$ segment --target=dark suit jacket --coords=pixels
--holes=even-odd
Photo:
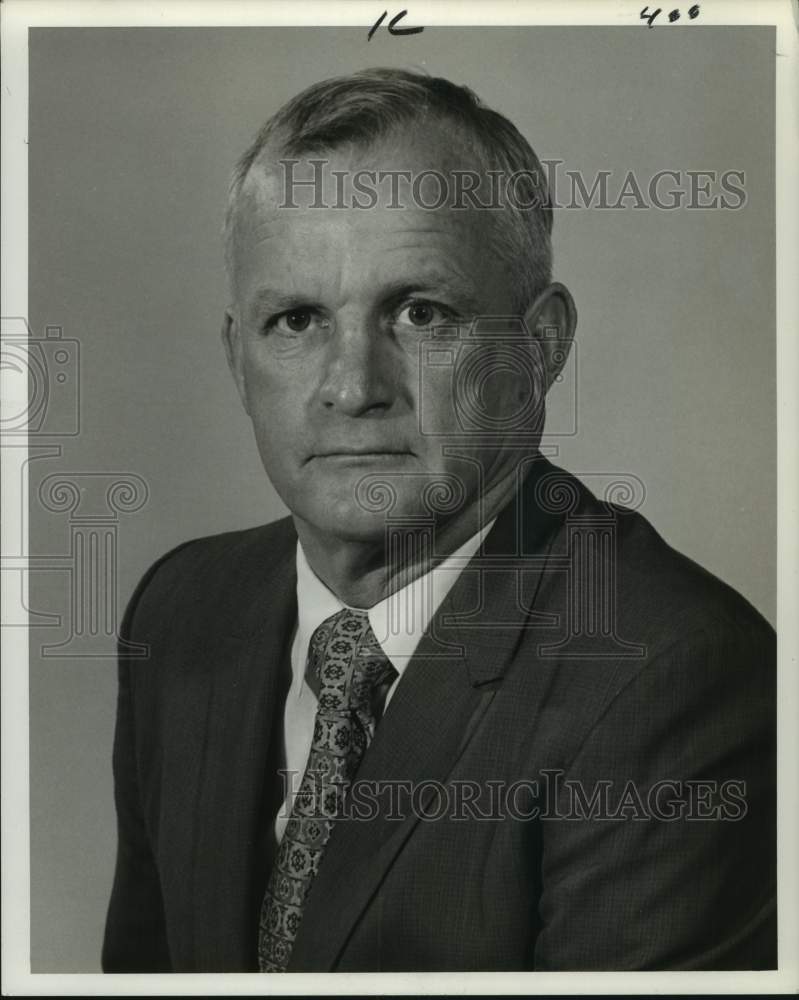
[[[541,459],[443,604],[398,687],[357,774],[361,791],[373,791],[372,806],[337,823],[306,906],[289,971],[742,969],[775,967],[775,644],[773,630],[741,596],[667,545],[640,515],[596,500],[577,480]],[[295,615],[294,526],[286,519],[263,527],[190,542],[164,557],[145,576],[129,605],[122,636],[151,648],[147,661],[121,656],[114,764],[120,847],[102,954],[105,971],[255,971],[259,909],[274,850],[272,824],[280,798],[281,724]]]

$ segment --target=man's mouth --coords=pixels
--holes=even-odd
[[[341,446],[314,453],[310,458],[347,461],[348,460],[377,461],[381,460],[387,461],[410,457],[412,453],[406,449],[384,448],[372,446],[366,447]]]

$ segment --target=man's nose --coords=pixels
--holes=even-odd
[[[347,416],[357,416],[389,409],[395,397],[394,380],[396,376],[391,359],[391,345],[375,326],[363,320],[340,325],[328,342],[323,379],[319,391],[320,402],[327,410],[335,410]]]

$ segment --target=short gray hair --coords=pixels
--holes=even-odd
[[[238,201],[246,177],[268,145],[275,145],[282,154],[291,157],[332,150],[347,143],[366,146],[405,125],[431,117],[456,124],[467,137],[482,168],[515,176],[515,198],[507,205],[511,223],[503,233],[501,249],[510,267],[520,275],[517,307],[522,312],[551,281],[552,255],[551,243],[552,205],[542,167],[532,147],[508,118],[485,106],[472,90],[448,80],[406,70],[390,68],[373,68],[316,83],[295,96],[268,119],[235,166],[230,184],[225,223],[225,259],[232,286],[233,258],[232,247]]]

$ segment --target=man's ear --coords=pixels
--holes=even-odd
[[[539,343],[547,373],[546,390],[547,392],[564,366],[570,350],[577,321],[577,312],[572,296],[566,287],[558,282],[554,282],[541,292],[526,312],[524,318],[526,326]]]
[[[228,364],[244,408],[248,415],[250,413],[245,375],[244,371],[243,350],[240,327],[237,317],[231,310],[227,309],[224,316],[221,332],[222,339]]]

